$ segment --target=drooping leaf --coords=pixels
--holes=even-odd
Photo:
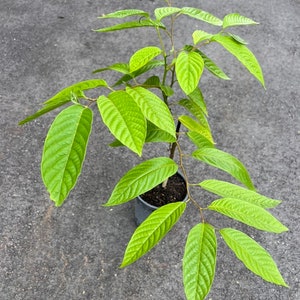
[[[122,23],[107,27],[101,28],[93,31],[100,32],[109,32],[114,31],[123,30],[141,27],[158,27],[164,29],[165,29],[165,26],[160,22],[147,19],[142,19],[138,21],[131,21]]]
[[[41,165],[41,170],[43,181],[47,189],[50,194],[50,198],[54,201],[56,206],[61,206],[71,190],[75,186],[77,179],[80,174],[86,151],[88,140],[91,130],[93,114],[89,108],[78,105],[74,105],[65,109],[57,115],[49,130],[45,141]]]
[[[176,138],[174,121],[168,106],[160,98],[150,91],[144,88],[140,87],[133,88],[127,87],[126,91],[136,102],[140,108],[145,117],[151,122],[162,130],[167,132]]]
[[[241,260],[248,269],[265,280],[272,283],[283,286],[288,287],[281,275],[278,269],[276,264],[270,254],[266,250],[250,237],[244,233],[234,229],[230,228],[225,228],[220,230],[220,234],[221,234],[224,240],[229,247],[235,254],[239,260]]]
[[[186,202],[175,202],[163,206],[157,209],[136,229],[129,242],[127,246],[121,266],[122,268],[128,265],[133,263],[149,251],[161,240],[165,237],[165,236],[177,222],[183,213],[186,207]]]
[[[180,8],[172,7],[159,7],[161,8],[156,8],[154,11],[155,16],[158,21],[160,21],[164,18],[177,13],[181,11],[181,9]]]
[[[222,26],[223,22],[223,21],[218,18],[210,13],[202,10],[200,9],[189,7],[183,7],[181,11],[181,13],[182,13],[191,17],[205,22],[210,24],[218,26]]]
[[[230,154],[215,148],[205,148],[203,149],[199,149],[193,152],[192,155],[193,157],[206,163],[210,165],[220,169],[228,173],[236,179],[242,183],[251,190],[255,190],[255,188],[248,172],[244,165],[235,157]]]
[[[37,111],[37,112],[21,121],[18,125],[22,125],[39,117],[46,113],[51,111],[72,101],[72,99],[74,96],[79,98],[84,96],[83,91],[100,87],[107,87],[107,83],[101,79],[94,79],[90,80],[79,82],[64,89],[45,102],[43,108]]]
[[[142,10],[136,9],[124,9],[126,10],[121,10],[113,12],[108,14],[104,14],[98,18],[102,19],[107,18],[124,18],[132,16],[137,16],[137,15],[145,17],[148,17],[149,15],[148,13]]]
[[[226,33],[236,41],[241,44],[246,45],[249,43],[243,39],[239,36],[235,34],[228,32]]]
[[[121,84],[126,83],[132,79],[137,77],[153,69],[164,65],[164,61],[154,60],[149,62],[146,65],[141,68],[130,74],[127,74],[121,77],[114,85],[115,86],[117,86]]]
[[[197,132],[193,131],[189,131],[188,133],[187,131],[187,135],[192,142],[200,149],[206,147],[214,147],[214,144],[204,136],[201,134]]]
[[[195,30],[192,35],[194,44],[195,45],[205,40],[206,40],[210,39],[213,35],[204,31],[200,30]]]
[[[208,224],[202,223],[193,227],[188,234],[183,260],[183,280],[185,293],[188,300],[203,300],[210,291],[213,281],[215,273],[217,250],[217,242],[214,228]]]
[[[110,197],[105,206],[109,206],[118,205],[127,202],[144,193],[150,190],[161,183],[165,180],[173,175],[177,172],[178,168],[177,164],[171,159],[164,157],[158,157],[143,162],[133,168],[124,175],[119,181],[115,187]]]
[[[145,141],[146,133],[146,121],[144,116],[139,107],[136,103],[126,92],[122,91],[118,91],[110,93],[108,97],[100,96],[97,101],[98,107],[102,118],[104,123],[109,129],[114,136],[123,144],[134,152],[141,156],[143,147]]]
[[[181,123],[190,131],[193,131],[198,133],[204,136],[207,140],[213,144],[214,144],[213,137],[212,137],[210,129],[202,125],[198,122],[189,116],[183,115],[178,118]]]
[[[211,73],[219,78],[226,80],[230,80],[230,78],[225,74],[221,68],[216,65],[213,61],[202,52],[200,50],[196,51],[200,54],[204,62],[204,65],[207,70],[211,72]]]
[[[188,95],[188,97],[198,105],[202,110],[205,114],[206,116],[208,115],[207,108],[203,95],[199,87],[197,87],[193,92]]]
[[[193,51],[189,52],[181,51],[178,56],[176,60],[175,69],[178,82],[181,88],[187,95],[193,92],[197,87],[203,71],[204,63],[202,58],[197,52]]]
[[[124,74],[128,74],[129,72],[129,65],[126,63],[116,63],[107,67],[98,69],[93,71],[93,73],[97,73],[102,72],[107,70],[111,70],[119,72]]]
[[[195,102],[191,99],[182,99],[179,101],[179,105],[183,106],[185,108],[195,117],[196,117],[200,124],[210,130],[210,127],[205,114],[200,106]]]
[[[263,208],[254,204],[241,200],[233,198],[222,198],[214,201],[209,205],[208,209],[213,210],[232,218],[257,229],[275,233],[279,233],[289,230],[271,214]]]
[[[198,184],[203,188],[208,191],[223,197],[235,198],[241,200],[246,201],[250,203],[255,204],[264,208],[273,208],[277,206],[282,201],[269,198],[258,193],[244,188],[228,182],[213,179],[209,179],[204,181]]]
[[[238,13],[232,13],[227,15],[226,15],[223,20],[223,29],[227,28],[227,27],[243,25],[253,25],[260,24],[247,17],[243,16]]]
[[[222,45],[225,49],[238,59],[248,70],[262,85],[263,87],[265,86],[263,74],[259,63],[253,53],[244,45],[238,42],[234,39],[232,37],[220,35],[221,34],[218,34],[213,37],[213,40],[217,42]]]
[[[129,66],[130,72],[131,73],[139,69],[147,64],[147,63],[160,54],[161,54],[161,49],[157,47],[151,46],[149,47],[145,47],[136,51],[131,57],[129,62]]]

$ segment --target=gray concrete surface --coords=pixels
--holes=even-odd
[[[139,160],[132,154],[122,149],[122,161],[117,150],[110,151],[106,146],[111,140],[97,117],[83,171],[77,186],[71,193],[67,202],[59,209],[54,208],[41,181],[39,167],[44,137],[55,114],[51,113],[23,127],[17,127],[17,122],[37,109],[38,105],[60,89],[77,81],[92,78],[91,70],[110,64],[116,60],[125,61],[139,46],[156,43],[147,30],[102,34],[90,31],[103,26],[96,16],[118,9],[134,7],[148,10],[163,5],[164,1],[126,1],[0,0],[0,99],[1,103],[0,134],[0,300],[65,299],[140,299],[179,300],[184,299],[181,277],[181,260],[186,233],[198,220],[191,208],[162,243],[140,261],[125,269],[118,269],[126,244],[135,228],[131,203],[110,209],[101,207],[119,177]],[[270,234],[256,231],[239,224],[233,225],[249,233],[272,254],[290,288],[283,288],[264,282],[244,268],[220,240],[216,275],[213,287],[208,299],[217,300],[223,299],[300,300],[299,273],[300,257],[299,194],[300,120],[299,87],[300,9],[299,0],[247,1],[195,1],[185,1],[185,5],[196,6],[222,17],[227,13],[235,11],[258,20],[262,25],[237,31],[250,42],[250,46],[262,64],[266,81],[266,91],[231,58],[218,49],[213,57],[234,80],[225,83],[205,73],[202,83],[210,114],[210,121],[219,147],[239,157],[248,168],[259,191],[271,197],[285,201],[273,212],[291,230],[281,235]],[[189,176],[202,179],[214,176],[221,179],[220,173],[199,164],[197,168],[193,167]],[[192,32],[191,22],[184,18],[178,31],[180,42],[189,42],[190,38],[184,32]],[[211,213],[209,219],[220,227],[232,224],[223,218]],[[207,195],[198,194],[203,203],[213,200]],[[151,157],[155,152],[147,147],[145,155]]]

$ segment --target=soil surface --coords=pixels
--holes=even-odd
[[[162,184],[159,185],[154,188],[141,196],[142,199],[148,203],[154,206],[159,207],[169,203],[183,201],[187,193],[186,185],[184,179],[177,173],[170,178],[169,177],[168,182],[166,187],[163,187]]]

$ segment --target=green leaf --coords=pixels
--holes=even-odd
[[[230,37],[218,34],[213,37],[213,40],[217,42],[222,45],[225,49],[238,59],[248,70],[262,85],[264,88],[265,86],[264,79],[262,71],[259,63],[253,53],[244,45],[238,42],[234,39]]]
[[[216,65],[213,61],[202,52],[200,50],[196,51],[201,55],[202,59],[203,59],[205,68],[209,71],[214,75],[219,78],[226,80],[230,80],[230,78],[223,72],[221,68]]]
[[[165,29],[165,27],[162,23],[153,21],[154,20],[142,19],[138,21],[132,21],[126,22],[103,28],[101,28],[94,31],[99,32],[109,32],[113,31],[130,29],[134,28],[143,27],[158,27],[164,29]]]
[[[223,23],[224,22],[210,13],[196,8],[188,7],[183,7],[181,11],[181,13],[182,13],[191,17],[205,22],[210,24],[218,26],[222,26]]]
[[[205,40],[206,40],[210,39],[213,35],[201,30],[198,30],[194,31],[192,35],[194,44],[195,45]]]
[[[249,174],[244,165],[236,158],[228,153],[225,152],[218,149],[212,148],[205,148],[203,149],[199,149],[193,152],[192,155],[193,157],[206,163],[210,165],[220,169],[228,173],[236,179],[242,183],[251,190],[256,190],[252,182]]]
[[[172,143],[176,141],[176,138],[172,135],[165,131],[164,131],[148,121],[147,124],[147,131],[146,142],[163,142]]]
[[[139,107],[136,103],[126,92],[122,91],[117,91],[109,94],[108,98],[104,96],[100,96],[97,101],[98,107],[104,123],[109,129],[114,136],[123,144],[134,152],[141,156],[143,147],[145,141],[146,133],[146,121]]]
[[[279,233],[289,230],[281,223],[271,214],[263,208],[245,201],[233,198],[222,198],[214,201],[209,205],[208,209],[216,211],[229,217],[260,230],[277,233]]]
[[[164,18],[179,12],[182,10],[180,8],[172,7],[159,7],[161,8],[156,8],[154,11],[155,16],[158,21],[160,21]]]
[[[145,47],[136,51],[131,57],[129,62],[129,66],[130,72],[131,73],[139,69],[147,64],[147,63],[160,54],[161,54],[161,49],[157,47],[151,46],[147,47]]]
[[[140,16],[148,17],[149,15],[148,13],[142,10],[136,9],[124,9],[126,10],[121,10],[113,12],[108,14],[104,14],[98,18],[102,19],[105,18],[125,18],[127,17],[139,15]]]
[[[203,300],[210,291],[214,279],[217,253],[217,242],[214,228],[208,224],[202,223],[193,227],[188,234],[183,260],[183,280],[185,293],[188,300]]]
[[[206,147],[214,147],[214,145],[211,141],[201,134],[197,132],[193,131],[189,131],[188,133],[187,131],[187,135],[192,142],[200,149]]]
[[[195,117],[196,117],[200,124],[207,128],[210,132],[210,127],[205,114],[200,106],[195,102],[191,99],[182,99],[179,101],[179,105],[183,106],[185,108]]]
[[[243,25],[254,25],[259,24],[251,19],[243,16],[238,13],[233,13],[226,15],[223,20],[223,29],[227,28],[227,27]]]
[[[107,70],[111,70],[119,72],[124,74],[128,74],[129,72],[129,65],[126,63],[116,63],[107,67],[98,69],[93,71],[93,73],[97,73],[102,72]]]
[[[204,112],[206,116],[208,115],[207,110],[206,104],[201,91],[198,86],[193,92],[188,95],[188,97],[198,105],[202,110]]]
[[[231,37],[236,41],[241,44],[246,45],[249,43],[243,39],[239,36],[235,34],[227,32],[227,34]]]
[[[210,143],[214,144],[214,142],[211,134],[210,129],[202,125],[201,124],[190,117],[185,115],[183,115],[178,118],[181,123],[190,131],[193,131],[198,133],[205,137]]]
[[[220,234],[221,234],[224,240],[229,247],[235,254],[239,260],[241,260],[248,269],[265,280],[272,283],[283,286],[288,287],[281,275],[278,269],[276,264],[270,254],[266,250],[250,237],[244,233],[234,229],[230,228],[225,228],[220,230]]]
[[[65,109],[57,115],[49,130],[45,141],[41,165],[41,170],[43,181],[47,189],[50,194],[50,198],[54,201],[56,206],[61,206],[68,195],[71,189],[75,186],[77,179],[81,172],[82,166],[85,156],[88,141],[91,130],[93,116],[91,109],[78,105],[74,105]]]
[[[187,95],[193,92],[197,87],[203,71],[204,63],[202,57],[197,53],[193,51],[191,52],[181,51],[178,56],[176,60],[175,69],[178,82],[181,88]]]
[[[103,87],[107,87],[107,83],[101,79],[91,79],[93,80],[88,80],[77,83],[66,88],[62,90],[44,103],[44,107],[32,115],[19,122],[19,125],[22,125],[39,117],[44,114],[49,112],[72,101],[74,96],[79,98],[84,96],[82,91],[96,88],[101,86]]]
[[[186,207],[186,202],[177,202],[165,205],[157,209],[136,229],[129,242],[126,249],[121,267],[122,268],[131,264],[137,260],[149,251],[161,240],[165,237],[165,236],[177,222],[183,213]]]
[[[135,78],[153,69],[164,65],[164,61],[154,60],[149,62],[146,65],[141,68],[130,74],[127,74],[121,77],[114,85],[114,86],[118,86],[119,85],[127,82],[134,78]]]
[[[136,102],[140,108],[145,117],[151,122],[159,128],[173,136],[176,137],[174,121],[170,111],[167,105],[157,96],[155,94],[144,88],[140,87],[133,88],[127,87],[126,91]]]
[[[115,187],[110,197],[105,206],[109,206],[118,205],[127,202],[140,195],[152,189],[177,172],[178,168],[177,164],[171,159],[164,157],[158,157],[143,162],[133,168],[124,175],[119,181]]]
[[[210,179],[211,180],[206,180],[198,184],[203,188],[208,191],[223,197],[235,198],[241,200],[260,206],[264,208],[273,208],[282,202],[279,200],[275,200],[262,195],[258,193],[244,188],[228,182],[218,180]]]

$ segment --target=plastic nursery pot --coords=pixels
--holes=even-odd
[[[135,200],[135,221],[137,226],[139,226],[153,211],[162,206],[169,203],[182,201],[186,201],[188,197],[187,193],[186,184],[183,176],[179,171],[168,179],[168,183],[166,188],[163,188],[161,184],[149,191],[142,195],[138,196]]]

